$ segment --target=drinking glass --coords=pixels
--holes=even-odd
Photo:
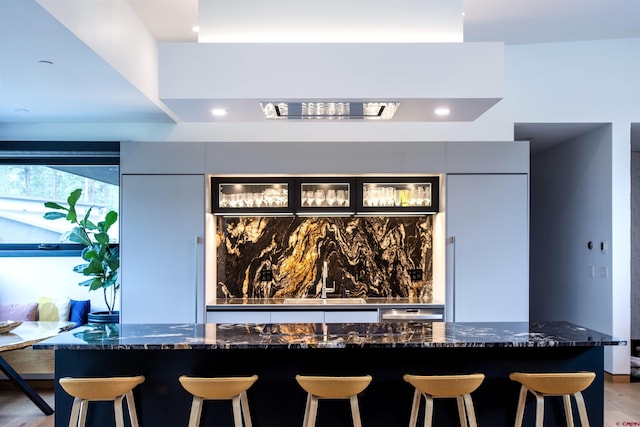
[[[331,206],[335,203],[336,199],[336,191],[332,189],[328,189],[330,190],[327,190],[326,200],[329,206]]]
[[[253,193],[253,202],[256,207],[258,207],[262,206],[263,200],[263,194],[261,193]]]
[[[253,197],[252,193],[248,193],[248,192],[242,194],[244,203],[246,207],[252,207],[253,205]]]

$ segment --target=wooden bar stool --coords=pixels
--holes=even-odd
[[[234,421],[234,427],[243,427],[243,420],[246,427],[252,427],[246,391],[259,379],[257,375],[246,377],[219,377],[215,378],[182,376],[178,379],[184,389],[193,395],[192,403],[188,427],[198,427],[200,423],[203,401],[206,400],[232,400]]]
[[[124,427],[124,410],[122,402],[125,397],[130,418],[131,426],[138,427],[138,420],[132,390],[139,384],[145,381],[145,376],[135,376],[133,377],[114,377],[92,378],[76,378],[66,377],[59,380],[61,387],[70,395],[74,397],[70,418],[69,427],[85,426],[88,404],[92,401],[113,401],[116,427]]]
[[[536,398],[536,427],[542,427],[544,418],[544,397],[549,396],[562,396],[565,410],[565,414],[567,426],[572,427],[574,426],[570,397],[572,394],[576,402],[582,427],[589,427],[589,423],[585,403],[581,392],[589,386],[593,381],[596,373],[590,372],[560,373],[526,373],[514,372],[509,375],[511,380],[518,382],[522,385],[520,391],[515,424],[516,427],[522,425],[526,400],[527,391],[531,392]]]
[[[406,374],[403,379],[415,387],[409,426],[414,427],[416,426],[420,404],[421,396],[425,397],[425,418],[424,427],[431,427],[433,420],[433,399],[438,398],[456,398],[457,402],[460,423],[462,427],[476,427],[477,424],[472,399],[470,393],[476,390],[485,378],[485,374],[451,375],[421,376]]]
[[[308,393],[304,417],[303,427],[315,427],[318,404],[318,399],[349,399],[350,401],[353,423],[354,427],[361,427],[362,425],[359,410],[357,395],[367,388],[372,380],[371,375],[359,376],[340,377],[326,376],[305,376],[297,375],[295,378],[299,385]]]

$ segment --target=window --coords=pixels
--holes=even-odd
[[[44,213],[51,210],[44,207],[44,202],[52,201],[64,204],[70,192],[78,188],[83,190],[81,198],[77,205],[79,214],[83,215],[88,209],[92,208],[91,218],[96,222],[103,219],[108,210],[119,212],[119,144],[109,143],[81,143],[48,143],[53,146],[64,148],[53,150],[32,150],[34,144],[41,148],[43,143],[15,143],[20,150],[2,150],[4,143],[0,143],[0,256],[69,256],[78,254],[82,246],[61,241],[61,235],[72,227],[65,219],[47,220],[43,218]],[[118,242],[118,222],[109,231],[114,244]]]

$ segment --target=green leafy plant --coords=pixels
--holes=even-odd
[[[79,218],[76,209],[76,205],[82,194],[82,189],[76,189],[70,193],[67,199],[68,206],[64,206],[54,202],[45,202],[44,207],[57,211],[46,212],[43,217],[48,220],[55,220],[63,218],[75,226],[61,236],[61,240],[85,245],[81,255],[85,263],[75,266],[72,270],[91,278],[79,283],[80,286],[88,286],[90,291],[102,289],[104,293],[104,300],[107,306],[109,313],[113,312],[120,285],[118,281],[119,259],[119,248],[110,245],[110,238],[108,232],[112,225],[117,221],[118,215],[115,211],[109,211],[103,220],[95,224],[89,220],[93,207],[89,208],[83,217]]]

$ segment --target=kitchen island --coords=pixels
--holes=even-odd
[[[604,381],[604,346],[627,344],[608,335],[566,322],[455,323],[439,322],[399,323],[338,324],[315,323],[281,324],[148,324],[90,325],[60,335],[38,344],[34,348],[54,349],[56,353],[55,379],[66,376],[145,375],[146,381],[134,390],[141,425],[164,426],[186,425],[192,396],[183,390],[178,381],[180,375],[207,376],[236,376],[257,374],[260,378],[247,393],[255,426],[298,426],[302,424],[306,396],[294,380],[295,374],[318,375],[373,375],[373,382],[359,397],[364,426],[400,426],[408,424],[413,389],[401,379],[404,373],[424,375],[480,372],[486,375],[485,381],[473,395],[479,425],[513,426],[519,386],[507,378],[512,371],[555,372],[587,370],[596,372],[596,380],[584,393],[591,425],[603,425]],[[348,405],[340,401],[323,401],[320,406],[317,426],[348,426],[350,421]],[[232,425],[230,404],[226,402],[207,402],[201,425]],[[457,418],[455,401],[436,401],[434,425],[455,425]],[[55,397],[56,425],[65,425],[68,421],[72,399],[56,384]],[[89,426],[114,425],[110,404],[97,403],[89,412]],[[547,402],[545,426],[565,425],[561,398]],[[530,401],[525,416],[525,425],[532,425],[534,410]]]

